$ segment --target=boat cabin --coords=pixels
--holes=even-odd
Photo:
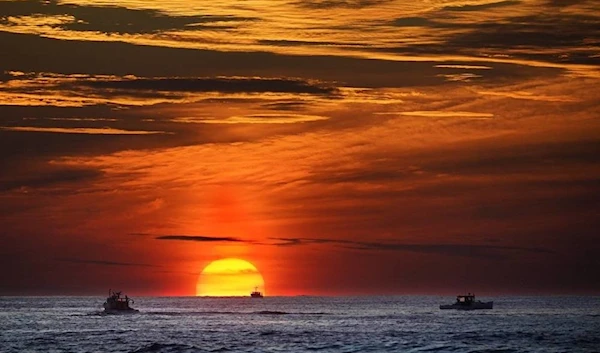
[[[126,295],[121,297],[121,292],[116,292],[109,289],[109,296],[103,306],[104,306],[105,310],[134,310],[129,305],[131,302],[133,305],[133,300]]]
[[[259,291],[258,292],[258,287],[255,287],[255,290],[251,293],[251,297],[254,298],[263,298],[263,294]]]
[[[450,309],[465,310],[488,309],[493,309],[493,301],[487,302],[475,301],[475,294],[469,293],[465,295],[457,295],[455,304],[444,305],[440,305],[440,309]]]
[[[470,293],[466,294],[468,295],[458,295],[456,299],[456,303],[460,305],[469,305],[475,302],[475,295]]]

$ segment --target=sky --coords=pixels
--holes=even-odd
[[[1,1],[0,8],[0,224],[0,295],[103,295],[111,287],[135,295],[195,295],[201,272],[213,261],[229,258],[245,260],[259,271],[268,295],[458,294],[463,291],[491,294],[600,294],[600,5],[596,0],[214,0]]]

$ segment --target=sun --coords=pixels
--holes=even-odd
[[[264,295],[264,279],[256,267],[251,263],[247,261],[235,258],[227,258],[218,260],[212,262],[204,268],[199,277],[196,287],[196,296],[249,296],[256,286]]]

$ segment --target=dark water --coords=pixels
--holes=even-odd
[[[298,352],[385,352],[600,352],[600,297],[505,297],[483,298],[495,301],[495,309],[471,312],[438,310],[438,304],[452,302],[453,298],[398,296],[394,297],[270,297],[262,299],[240,298],[149,297],[138,298],[134,306],[140,309],[140,314],[124,315],[103,315],[100,310],[104,297],[0,297],[0,352]]]

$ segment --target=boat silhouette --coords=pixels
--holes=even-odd
[[[440,309],[470,310],[487,309],[493,309],[493,301],[487,302],[482,302],[478,300],[475,300],[475,294],[469,293],[465,295],[457,295],[455,304],[440,305]]]
[[[122,313],[136,313],[140,311],[130,307],[129,303],[133,304],[135,302],[126,295],[122,296],[120,291],[116,292],[109,289],[109,295],[103,305],[105,313],[113,313],[117,314]]]
[[[258,287],[255,287],[255,290],[250,294],[251,298],[262,298],[264,297],[262,293],[259,290],[258,292]]]

